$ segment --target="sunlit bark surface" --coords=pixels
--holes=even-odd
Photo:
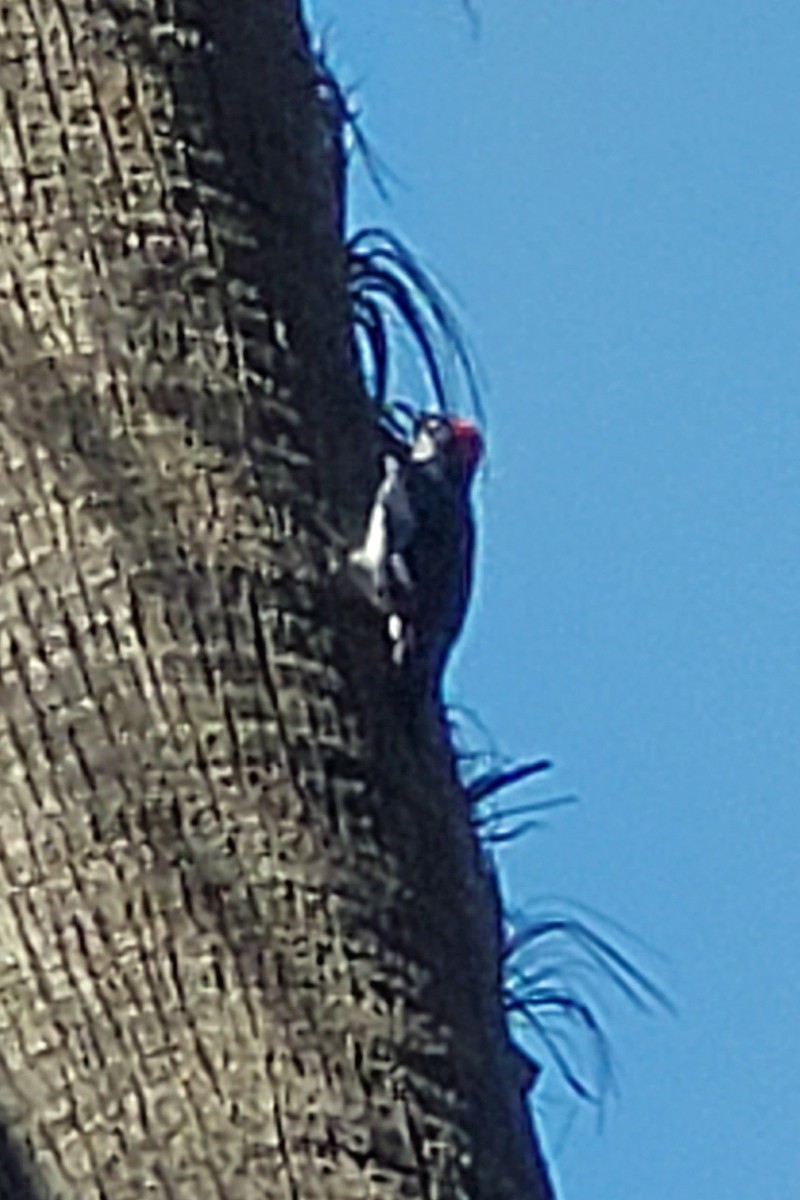
[[[504,1040],[497,985],[497,913],[437,725],[400,709],[376,623],[340,585],[335,530],[350,538],[361,522],[375,467],[369,412],[353,370],[331,132],[297,8],[287,0],[0,0],[0,1121],[0,1195],[75,1200],[426,1197],[521,1200],[549,1195]]]

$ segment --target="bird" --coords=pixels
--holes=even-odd
[[[449,414],[425,413],[417,415],[410,442],[398,444],[382,458],[383,473],[369,512],[364,541],[349,554],[350,569],[360,588],[383,616],[392,663],[430,693],[437,690],[449,653],[462,627],[468,607],[472,583],[475,533],[470,494],[475,474],[484,452],[483,438],[470,420]]]

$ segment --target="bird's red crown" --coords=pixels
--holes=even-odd
[[[466,468],[471,472],[476,469],[483,455],[484,446],[482,437],[476,426],[470,421],[464,418],[454,417],[449,419],[454,441]]]

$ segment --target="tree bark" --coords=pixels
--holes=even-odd
[[[375,617],[344,589],[334,569],[339,540],[357,535],[375,478],[373,421],[354,367],[335,132],[294,0],[8,0],[0,5],[0,923],[0,1196],[92,1200],[407,1197],[530,1200],[550,1195],[505,1032],[499,998],[498,906],[438,722],[402,709]]]

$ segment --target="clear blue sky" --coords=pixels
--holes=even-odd
[[[679,1015],[647,1019],[617,1003],[604,1010],[613,1036],[621,1095],[606,1106],[602,1127],[549,1076],[536,1102],[563,1200],[785,1200],[800,1193],[800,169],[800,9],[788,0],[480,0],[482,32],[476,39],[455,0],[314,0],[335,64],[356,90],[366,132],[398,178],[388,209],[355,172],[353,221],[385,223],[408,239],[456,295],[486,376],[490,467],[480,485],[481,553],[479,589],[449,690],[453,699],[474,706],[510,755],[549,754],[558,768],[528,796],[574,790],[583,798],[504,856],[512,905],[556,893],[621,921],[665,957],[625,944],[672,992]]]

